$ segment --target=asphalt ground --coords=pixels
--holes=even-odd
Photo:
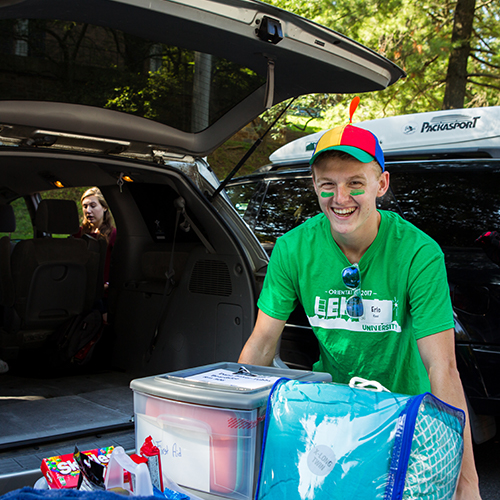
[[[475,460],[480,482],[480,488],[482,500],[500,500],[500,432],[496,437],[483,444],[475,446],[474,450]]]

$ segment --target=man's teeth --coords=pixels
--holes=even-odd
[[[356,209],[357,208],[348,208],[342,209],[334,208],[333,210],[337,215],[341,215],[343,216],[352,214]]]

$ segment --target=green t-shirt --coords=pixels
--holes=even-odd
[[[350,318],[346,312],[346,302],[354,292],[345,285],[342,278],[342,270],[350,264],[331,235],[329,222],[323,213],[316,216],[279,238],[273,250],[258,306],[264,312],[275,319],[286,320],[299,301],[303,306],[320,346],[320,357],[313,370],[330,372],[335,382],[346,383],[355,376],[377,381],[393,392],[412,395],[430,391],[430,383],[417,346],[417,339],[455,327],[443,254],[437,243],[417,228],[393,212],[381,211],[381,222],[377,236],[359,262],[364,315],[360,318]]]

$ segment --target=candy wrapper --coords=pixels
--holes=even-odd
[[[145,439],[144,443],[140,449],[140,455],[147,459],[147,465],[150,472],[151,480],[153,485],[161,491],[164,492],[162,473],[161,464],[161,460],[160,451],[158,447],[154,445],[151,435]]]
[[[74,458],[80,470],[77,489],[84,491],[100,491],[105,490],[104,478],[105,472],[105,467],[101,464],[93,460],[88,456],[78,450],[77,446],[75,446]]]
[[[73,453],[56,456],[42,459],[41,470],[47,482],[50,489],[77,488],[78,484],[78,479],[80,475],[80,470],[78,465],[75,461]],[[94,449],[82,452],[96,462],[106,466],[109,461],[109,457],[115,447],[111,446],[110,447]]]

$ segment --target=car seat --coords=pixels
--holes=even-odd
[[[12,305],[13,301],[13,286],[10,269],[10,260],[13,244],[10,237],[6,235],[0,238],[0,326],[2,326],[4,321],[4,308],[6,304]],[[0,233],[13,233],[16,229],[16,223],[14,211],[12,205],[0,204]]]
[[[21,241],[13,248],[10,265],[12,289],[12,300],[7,305],[4,329],[8,337],[2,341],[3,347],[20,348],[37,348],[60,325],[68,319],[91,308],[96,299],[98,278],[100,269],[100,253],[87,244],[86,240],[72,237],[79,230],[79,218],[76,204],[73,200],[48,199],[41,201],[35,216],[35,225],[37,233],[45,236]]]

